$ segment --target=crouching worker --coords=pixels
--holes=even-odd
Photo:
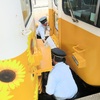
[[[51,50],[53,55],[52,62],[53,60],[54,67],[50,73],[49,74],[47,83],[46,88],[46,93],[50,95],[54,95],[55,99],[58,100],[63,100],[68,99],[68,100],[72,98],[77,94],[78,90],[78,88],[75,82],[70,69],[69,66],[70,65],[67,65],[64,63],[66,54],[64,51],[58,48],[55,48]]]
[[[45,38],[47,27],[48,27],[47,18],[46,16],[43,17],[39,19],[40,24],[37,28],[36,31],[37,37],[38,39],[42,39],[44,43],[46,38],[46,36]]]

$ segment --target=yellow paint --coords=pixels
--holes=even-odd
[[[34,76],[33,73],[31,70],[30,64],[29,64],[27,56],[27,51],[25,52],[21,55],[14,59],[20,60],[19,61],[24,65],[26,73],[24,80],[24,82],[17,88],[12,91],[11,90],[11,94],[15,95],[14,96],[11,100],[29,100],[27,99],[33,100],[34,97],[37,97],[38,93],[37,91],[39,91],[37,89],[39,88],[36,88],[36,85],[38,85],[38,79],[37,81],[38,76],[35,72]],[[34,66],[35,71],[36,69],[36,67]],[[37,100],[38,100],[38,98],[34,99]]]
[[[42,54],[42,57],[40,65],[38,66],[36,71],[33,72],[37,74],[38,74],[38,89],[40,94],[42,91],[42,78],[41,74],[42,72],[46,72],[51,71],[52,67],[51,53],[51,51],[50,47],[46,47],[43,43],[44,42],[40,39],[37,39],[37,45],[40,49]]]
[[[65,51],[66,51],[67,55],[66,60],[67,58],[67,62],[70,66],[76,73],[79,77],[87,83],[94,86],[100,86],[100,65],[99,61],[100,57],[99,54],[100,56],[100,38],[98,36],[94,35],[91,33],[81,28],[76,26],[76,25],[71,24],[71,23],[64,20],[60,18],[58,20],[59,25],[58,27],[58,31],[55,29],[54,24],[54,11],[51,9],[49,9],[49,15],[51,22],[50,24],[52,32],[51,30],[51,33],[53,36],[54,34],[57,39],[58,37],[58,41],[59,47]],[[73,60],[73,56],[74,56],[76,60],[77,59],[79,64],[77,65],[75,61]],[[59,35],[56,35],[57,34]]]
[[[27,53],[28,59],[30,66],[38,66],[39,65],[42,58],[42,54],[40,49],[41,48],[37,47],[37,41],[35,36],[35,32],[33,32],[29,35],[28,40],[28,51],[27,49],[28,55]]]
[[[16,77],[14,81],[12,82],[7,83],[3,82],[0,81],[0,93],[4,93],[5,94],[4,96],[0,96],[0,100],[38,100],[38,73],[36,73],[37,71],[38,65],[40,65],[40,62],[42,58],[41,50],[37,46],[37,42],[35,37],[35,33],[33,32],[29,35],[28,42],[28,49],[24,52],[18,56],[12,59],[5,61],[7,60],[1,61],[0,62],[0,67],[1,65],[0,71],[4,70],[5,69],[9,69],[13,70],[16,74]],[[32,43],[33,41],[34,45]]]
[[[10,100],[13,96],[12,94],[11,96],[9,91],[5,91],[3,90],[1,91],[0,92],[0,100]]]
[[[16,78],[13,82],[7,83],[3,83],[5,84],[1,83],[3,84],[1,85],[5,87],[4,89],[1,87],[0,89],[0,93],[4,91],[2,90],[4,90],[5,96],[7,92],[8,97],[7,95],[5,98],[6,99],[3,99],[4,97],[2,96],[2,99],[1,98],[0,100],[33,100],[38,100],[38,76],[35,72],[33,76],[33,73],[29,70],[31,70],[30,67],[29,62],[28,64],[27,51],[24,52],[24,53],[17,57],[13,59],[6,61],[2,61],[2,63],[0,61],[1,66],[2,65],[2,69],[10,69],[15,71],[16,73]],[[36,70],[36,67],[33,68]],[[8,94],[9,92],[9,96]]]
[[[28,13],[25,9],[22,13],[23,13],[24,21],[28,15]]]
[[[81,57],[78,53],[74,52],[73,54],[72,52],[72,57],[78,68],[82,68],[86,67],[86,63],[85,59]]]
[[[59,36],[58,31],[55,27],[54,24],[55,24],[54,20],[55,12],[51,9],[49,9],[49,24],[51,29],[50,32],[51,37],[58,48],[59,46]]]
[[[40,39],[37,39],[37,43],[41,50],[42,54],[42,59],[40,65],[38,67],[37,73],[40,74],[43,72],[50,71],[52,68],[52,64],[51,55],[51,51],[50,47],[46,47],[43,43],[44,42]]]
[[[49,25],[51,29],[50,31],[50,35],[52,35],[54,32],[54,11],[50,9],[49,12]]]
[[[0,90],[8,90],[6,91],[10,90],[9,91],[14,89],[19,86],[20,86],[21,83],[24,82],[24,78],[26,73],[25,70],[25,69],[21,63],[15,60],[9,60],[5,61],[0,61],[0,72],[7,70],[11,70],[11,71],[15,72],[16,77],[15,78],[12,82],[6,82],[0,81]]]
[[[59,42],[57,36],[56,37],[54,33],[51,37],[57,47],[59,47]]]
[[[87,83],[91,85],[100,85],[100,76],[99,72],[100,68],[100,64],[99,62],[100,56],[99,56],[100,54],[99,49],[100,51],[100,47],[99,45],[100,41],[99,37],[92,34],[87,31],[80,28],[70,23],[65,21],[66,20],[59,19],[59,35],[61,39],[60,40],[61,48],[66,51],[67,55],[67,61],[73,70]],[[72,58],[73,53],[82,65],[80,65],[80,67],[77,66]],[[77,46],[78,44],[78,48]],[[82,60],[79,60],[80,59]],[[83,66],[85,67],[82,67]]]

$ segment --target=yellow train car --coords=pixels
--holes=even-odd
[[[50,34],[55,42],[59,45],[59,47],[65,51],[66,51],[67,55],[66,60],[67,58],[67,62],[70,66],[73,71],[85,82],[90,85],[95,86],[100,86],[100,60],[99,62],[100,56],[100,0],[50,0],[49,3],[49,23],[51,28],[51,32]]]
[[[33,4],[31,0],[4,0],[0,2],[0,8],[1,6],[0,13],[0,100],[38,100],[38,91],[41,90],[41,78],[38,77],[40,77],[42,72],[48,71],[52,67],[51,64],[51,59],[50,48],[44,46],[42,40],[38,40],[36,39],[35,30],[36,30],[35,27],[33,9]],[[45,56],[42,54],[45,53],[44,52],[49,54]],[[48,65],[48,69],[44,67]],[[45,62],[45,58],[46,60],[48,62]]]

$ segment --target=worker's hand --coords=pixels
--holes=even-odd
[[[47,29],[49,32],[50,30],[50,26],[48,24]]]
[[[43,40],[43,43],[45,43],[45,40]]]

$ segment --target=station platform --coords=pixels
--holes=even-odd
[[[74,100],[100,100],[100,93],[95,93],[97,94],[94,94],[87,96],[77,99]]]
[[[87,96],[76,99],[74,100],[100,100],[100,93],[95,93],[97,94],[94,94]],[[38,100],[56,100],[51,97],[46,96],[48,95],[43,95],[43,97],[41,94]]]

